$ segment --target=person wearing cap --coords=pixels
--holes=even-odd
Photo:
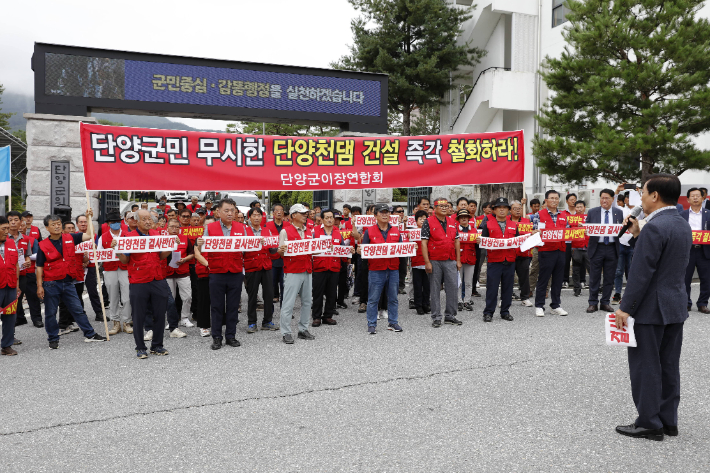
[[[476,261],[475,241],[461,241],[459,238],[460,248],[460,258],[461,262],[460,277],[462,288],[461,294],[461,299],[458,304],[458,311],[468,310],[472,312],[474,304],[472,290],[475,289],[473,283]],[[466,208],[460,208],[457,212],[456,216],[459,235],[464,234],[477,234],[477,230],[474,226],[469,224],[471,217],[466,204]],[[469,294],[469,301],[465,302],[465,294]]]
[[[272,263],[273,303],[281,302],[283,298],[284,274],[283,270],[284,266],[283,258],[277,252],[272,258]],[[272,235],[279,235],[283,229],[291,224],[284,219],[285,210],[283,204],[277,203],[272,205],[272,213],[273,219],[266,223],[266,227]]]
[[[209,198],[205,200],[205,204],[203,208],[205,209],[205,216],[208,217],[214,216],[214,212],[212,208],[213,202],[213,201]]]
[[[286,256],[287,241],[309,240],[313,238],[313,233],[307,226],[308,208],[301,204],[295,204],[290,209],[291,225],[283,227],[279,235],[279,245],[278,252],[284,259],[284,279],[283,300],[281,306],[281,315],[280,328],[284,344],[293,344],[294,340],[291,333],[291,322],[294,305],[297,296],[301,297],[301,312],[298,324],[298,339],[312,340],[316,339],[308,330],[311,316],[312,302],[312,258],[310,254],[304,255]]]
[[[158,209],[162,211],[167,216],[167,212],[171,209],[171,206],[166,203],[166,198],[164,195],[162,198],[161,196],[159,203],[156,207]]]
[[[400,257],[399,274],[399,285],[398,294],[407,294],[406,289],[406,279],[408,263],[408,257]],[[407,218],[404,209],[401,205],[393,206],[392,212],[399,217],[399,225],[400,232],[405,232],[406,228],[406,224]],[[406,236],[406,232],[402,234]]]
[[[183,201],[178,201],[176,204],[176,209],[179,215],[182,211],[182,210],[186,209],[186,205],[185,204]]]
[[[446,304],[444,312],[444,322],[453,325],[463,325],[456,317],[458,297],[458,273],[461,267],[460,254],[460,243],[458,239],[458,225],[450,223],[447,217],[450,204],[445,198],[439,198],[434,201],[434,214],[425,221],[422,227],[421,238],[426,244],[422,243],[422,255],[424,260],[426,272],[430,275],[430,290],[432,327],[439,328],[442,323],[442,317],[440,299],[440,289],[443,282],[446,296]]]
[[[0,308],[6,307],[18,300],[21,292],[20,285],[20,266],[25,265],[25,255],[21,255],[17,244],[23,240],[22,236],[18,233],[20,216],[19,212],[12,211],[10,212],[17,221],[13,224],[15,237],[9,236],[10,225],[6,217],[0,216],[0,263]],[[7,356],[14,356],[18,353],[13,349],[13,345],[19,344],[15,336],[16,317],[16,312],[0,315],[2,323],[1,354]]]
[[[430,288],[429,279],[426,270],[422,253],[422,240],[417,243],[417,252],[415,256],[411,258],[412,276],[412,291],[414,308],[419,316],[430,312]],[[428,216],[426,210],[416,210],[415,216],[417,227],[421,229]]]
[[[530,288],[530,266],[532,258],[532,250],[523,252],[518,248],[516,249],[515,272],[517,274],[520,290],[520,296],[515,300],[521,300],[523,306],[532,307],[533,303],[529,300]],[[517,226],[519,236],[533,232],[532,221],[522,216],[525,203],[525,198],[521,201],[513,201],[511,207],[511,214],[507,218]]]
[[[137,223],[136,214],[133,212],[129,211],[125,213],[124,220],[121,225],[121,229],[127,233],[136,231],[137,227]]]
[[[204,207],[200,207],[195,213],[198,215],[199,219],[198,226],[200,226],[204,225],[204,222],[207,215],[206,209]]]
[[[185,235],[180,234],[180,225],[178,221],[173,219],[168,222],[168,234],[176,236],[180,242],[176,251],[172,252],[169,258],[166,259],[167,265],[167,275],[166,280],[170,289],[173,300],[175,300],[179,292],[180,299],[182,303],[180,309],[180,318],[178,324],[187,327],[192,327],[195,325],[190,321],[191,305],[193,298],[193,286],[190,276],[190,265],[194,258],[194,239],[192,240]],[[176,326],[171,329],[171,338],[185,338],[182,336],[183,332]],[[178,310],[177,303],[175,310]]]
[[[274,312],[272,270],[272,259],[276,252],[276,248],[267,248],[262,245],[262,250],[256,251],[244,252],[245,281],[248,297],[248,306],[247,310],[248,322],[247,333],[255,333],[257,329],[257,311],[259,286],[261,286],[264,301],[263,306],[264,311],[260,330],[269,331],[275,331],[279,329],[272,321]],[[268,227],[262,227],[263,213],[259,207],[252,207],[247,214],[249,224],[246,229],[248,236],[264,237],[277,236]]]
[[[337,323],[333,318],[336,313],[336,303],[338,288],[338,284],[341,268],[341,260],[347,258],[335,257],[330,257],[315,255],[313,259],[313,272],[312,281],[313,285],[312,326],[317,328],[322,323],[328,325],[336,325]],[[334,211],[326,210],[321,213],[323,221],[323,226],[317,226],[314,231],[314,238],[328,237],[332,240],[332,244],[337,246],[345,244],[339,230],[335,224]]]
[[[109,318],[113,323],[108,333],[114,335],[122,331],[128,334],[133,333],[129,283],[127,265],[118,261],[102,262],[105,285],[109,296]],[[115,238],[124,237],[129,233],[121,229],[121,220],[119,212],[111,211],[107,216],[107,223],[109,227],[109,231],[102,233],[97,245],[101,249],[107,249],[112,247],[112,242]]]
[[[509,311],[512,301],[515,270],[516,248],[496,250],[490,249],[487,252],[488,263],[487,264],[486,303],[483,314],[483,322],[491,322],[498,302],[498,291],[500,286],[501,294],[501,305],[500,310],[501,318],[508,321],[514,321]],[[500,197],[492,203],[493,213],[486,218],[481,226],[481,236],[498,239],[508,239],[518,236],[517,224],[507,218],[510,211],[510,206],[506,198]]]
[[[338,281],[336,307],[335,315],[338,315],[337,309],[345,309],[348,307],[345,300],[349,294],[349,289],[347,277],[348,269],[352,258],[339,258],[340,269],[338,275]],[[340,211],[333,209],[334,227],[340,231],[342,240],[342,245],[351,246],[352,235],[352,231],[345,231],[341,229],[343,216]]]
[[[205,256],[209,264],[209,279],[211,314],[211,331],[213,339],[211,350],[219,350],[222,346],[222,322],[226,312],[225,334],[226,344],[232,347],[240,347],[240,343],[236,338],[236,329],[244,277],[243,268],[243,252],[206,252]],[[207,225],[205,235],[214,237],[247,236],[245,225],[234,220],[238,211],[234,199],[227,198],[221,200],[218,205],[220,220]],[[198,237],[195,249],[196,254],[200,253],[199,249],[205,241]]]
[[[42,235],[37,226],[32,225],[33,221],[33,214],[29,211],[25,211],[20,215],[25,222],[27,228],[25,234],[38,242],[42,240]]]
[[[392,258],[374,258],[368,260],[368,291],[367,316],[368,334],[375,335],[378,317],[378,307],[382,295],[386,293],[387,301],[387,308],[388,330],[396,332],[403,332],[402,328],[398,323],[398,306],[399,268],[400,260],[397,256]],[[399,243],[403,241],[399,227],[390,224],[390,212],[388,204],[377,204],[373,209],[377,223],[363,231],[362,245],[372,244]]]
[[[192,197],[191,195],[191,204],[188,204],[186,207],[190,212],[195,213],[198,209],[202,207],[198,202],[198,197],[193,195]]]

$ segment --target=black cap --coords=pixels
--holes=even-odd
[[[122,219],[119,212],[115,210],[111,210],[113,211],[108,212],[106,219],[107,222],[120,222]]]
[[[342,213],[338,210],[332,210],[332,212],[335,220],[336,219],[342,219]]]
[[[201,208],[197,209],[196,213],[201,214],[206,214],[206,209],[203,207],[199,207]]]
[[[25,211],[20,215],[23,217],[33,216],[33,214],[29,211]]]
[[[502,206],[507,207],[509,210],[511,207],[508,202],[507,198],[501,197],[500,197],[491,203],[491,207],[494,209]]]
[[[383,204],[376,204],[374,208],[374,213],[376,214],[386,210],[388,213],[390,210],[389,205],[387,204],[381,203]]]

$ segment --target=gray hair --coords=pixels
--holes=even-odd
[[[520,201],[516,200],[511,203],[511,208],[514,205],[518,205],[522,206],[522,203]]]

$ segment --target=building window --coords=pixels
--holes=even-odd
[[[553,0],[552,21],[552,28],[559,26],[567,21],[566,17],[567,9],[563,4],[565,0]]]

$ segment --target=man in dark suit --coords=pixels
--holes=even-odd
[[[696,304],[699,312],[706,314],[710,314],[710,309],[708,309],[708,301],[710,298],[710,245],[693,244],[690,250],[690,255],[688,265],[686,271],[685,282],[688,299],[688,311],[692,306],[692,302],[690,298],[691,284],[694,273],[696,269],[700,280],[700,293]],[[687,197],[691,207],[680,214],[689,224],[693,231],[709,230],[710,210],[703,208],[703,200],[702,191],[697,188],[690,188],[687,193]]]
[[[639,416],[633,424],[615,427],[617,432],[624,435],[662,441],[665,435],[678,436],[678,419],[677,412],[680,399],[680,376],[679,363],[682,341],[683,325],[688,316],[686,308],[687,295],[683,285],[692,239],[690,226],[674,209],[681,190],[680,180],[675,176],[667,174],[655,174],[648,179],[643,188],[642,205],[646,216],[642,231],[635,219],[629,229],[634,237],[630,242],[635,248],[627,285],[619,308],[616,312],[616,325],[619,329],[627,324],[628,316],[635,316],[634,331],[638,347],[628,347],[628,357],[632,394]]]
[[[699,189],[700,189],[702,196],[702,208],[710,210],[710,201],[708,198],[707,200],[708,189],[704,187],[700,187]]]
[[[590,313],[595,312],[600,309],[609,313],[614,311],[610,304],[612,295],[619,254],[619,242],[617,236],[593,237],[589,237],[588,256],[590,264],[589,279],[589,306],[585,312]],[[610,189],[603,189],[600,193],[600,207],[596,207],[589,210],[586,223],[599,224],[621,224],[624,218],[623,213],[619,208],[612,207],[614,199],[614,191]],[[599,298],[599,289],[601,282],[602,270],[604,275],[601,306],[598,306]]]

